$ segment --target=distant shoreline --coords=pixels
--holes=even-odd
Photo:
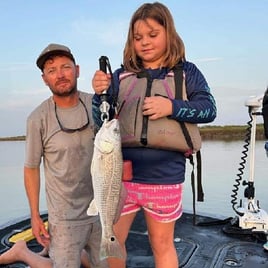
[[[25,141],[25,136],[14,136],[10,137],[0,137],[0,142],[3,141]]]
[[[245,140],[246,136],[250,136],[250,130],[248,125],[231,125],[229,126],[210,126],[200,127],[200,132],[203,140],[219,140],[230,141],[241,140]],[[256,127],[256,140],[265,140],[266,138],[265,139],[263,124],[257,124]]]
[[[222,140],[227,141],[244,140],[246,137],[248,125],[231,125],[229,126],[208,126],[200,127],[200,132],[203,140]],[[257,124],[256,129],[256,140],[265,140],[263,125],[264,124]],[[25,141],[25,135],[21,135],[23,136],[5,137],[0,137],[0,141]]]

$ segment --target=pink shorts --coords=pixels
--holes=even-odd
[[[124,207],[120,215],[124,215],[138,211],[142,208],[148,212],[151,217],[160,222],[169,222],[174,221],[181,217],[182,213],[182,184],[165,185],[143,184],[128,182],[123,182],[125,187],[127,191],[127,196]]]

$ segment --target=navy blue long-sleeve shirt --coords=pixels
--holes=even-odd
[[[180,152],[148,148],[146,147],[122,148],[124,160],[132,160],[133,172],[133,182],[153,184],[174,184],[184,182],[185,178],[185,158],[184,154]],[[187,62],[183,62],[183,69],[185,76],[185,82],[188,100],[186,101],[178,99],[171,100],[173,108],[171,118],[175,120],[198,124],[212,122],[216,117],[216,106],[214,98],[210,93],[210,89],[205,78],[198,68],[193,63]],[[102,124],[99,107],[101,103],[100,96],[95,94],[93,98],[93,116],[95,123],[99,128]],[[163,68],[161,69],[147,70],[153,79],[164,79],[169,70],[168,68]],[[123,73],[123,68],[119,68],[113,73],[114,85],[114,95],[118,95],[119,83],[119,76],[122,71]],[[108,101],[112,104],[113,98],[112,89],[111,86],[108,90],[109,97]],[[110,108],[110,118],[112,118],[114,114],[114,110]]]

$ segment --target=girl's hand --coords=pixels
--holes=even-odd
[[[92,82],[92,86],[95,92],[95,93],[99,95],[103,93],[103,91],[107,90],[109,88],[111,81],[111,75],[109,74],[107,74],[102,71],[98,70],[99,71],[96,71],[93,77]]]
[[[172,114],[172,103],[170,99],[160,96],[155,96],[151,97],[146,97],[144,101],[143,108],[143,115],[148,115],[150,120],[155,120],[163,117],[168,116]]]

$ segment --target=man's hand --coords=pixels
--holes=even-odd
[[[44,223],[40,216],[31,219],[32,232],[38,242],[39,243],[44,247],[48,248],[50,240],[49,234],[47,229],[46,228]]]

